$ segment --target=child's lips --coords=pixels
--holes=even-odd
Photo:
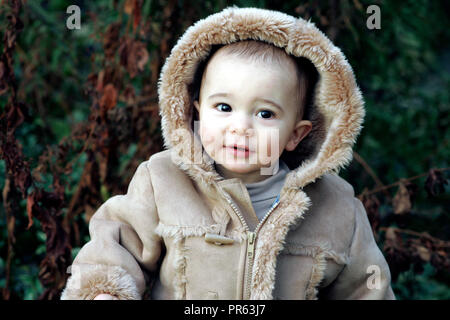
[[[242,145],[238,145],[234,144],[236,145],[230,145],[226,146],[226,144],[224,147],[227,151],[234,155],[238,157],[243,157],[247,158],[250,154],[252,151],[248,148],[250,147]]]

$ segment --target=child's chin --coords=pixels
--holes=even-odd
[[[253,172],[261,168],[257,165],[234,163],[235,164],[230,164],[224,165],[225,168],[230,171],[235,173],[244,174]]]

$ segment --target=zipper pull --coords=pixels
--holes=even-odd
[[[234,242],[234,240],[230,238],[223,236],[222,236],[215,234],[210,233],[206,233],[205,236],[205,241],[211,243],[218,245],[229,244],[233,244]]]
[[[253,258],[254,252],[255,238],[256,234],[254,232],[250,232],[250,230],[247,234],[248,239],[248,243],[247,254],[249,258]]]

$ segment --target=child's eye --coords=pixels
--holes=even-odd
[[[258,116],[265,119],[269,119],[274,116],[274,113],[272,111],[266,110],[265,110],[258,112]]]
[[[220,103],[216,105],[215,108],[220,111],[225,112],[231,112],[232,109],[231,108],[228,104],[222,103]]]

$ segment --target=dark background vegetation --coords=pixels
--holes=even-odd
[[[94,212],[109,197],[124,192],[138,164],[162,148],[156,92],[158,76],[162,65],[179,36],[195,21],[232,4],[273,9],[311,20],[340,47],[353,67],[366,102],[367,114],[363,131],[357,142],[354,160],[341,174],[355,187],[355,191],[366,207],[376,239],[391,268],[394,290],[398,299],[450,299],[449,252],[449,177],[450,99],[449,1],[374,1],[352,0],[302,1],[160,1],[120,0],[76,1],[62,0],[42,1],[0,0],[0,147],[0,188],[2,192],[0,211],[0,295],[3,299],[58,299],[68,275],[66,270],[79,249],[88,239],[87,223]],[[381,10],[381,30],[369,30],[366,26],[367,6],[377,4]],[[66,8],[74,3],[81,8],[81,30],[68,30]]]

